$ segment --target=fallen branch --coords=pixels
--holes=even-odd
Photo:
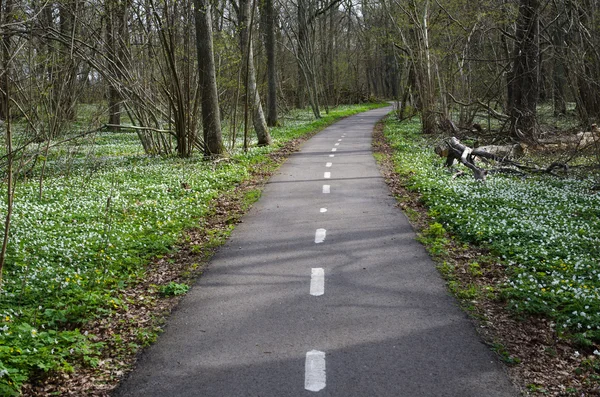
[[[461,144],[457,138],[453,137],[448,141],[446,142],[449,150],[447,155],[446,166],[450,167],[454,164],[455,160],[459,160],[465,166],[473,171],[475,179],[484,181],[487,174],[487,170],[481,169],[475,165],[473,150],[467,146]]]
[[[102,127],[115,128],[124,129],[143,130],[155,132],[160,133],[164,133],[176,136],[175,132],[171,130],[157,129],[157,128],[142,126],[127,125],[115,124],[106,124]]]
[[[508,173],[524,177],[527,173],[544,173],[559,177],[554,170],[561,169],[565,172],[569,172],[569,168],[568,164],[555,162],[544,168],[534,165],[523,165],[511,159],[517,155],[522,154],[522,147],[518,145],[492,146],[485,146],[473,149],[461,143],[456,137],[452,137],[442,145],[438,145],[435,149],[436,154],[446,158],[445,166],[450,168],[457,160],[472,171],[475,179],[484,181],[487,175],[493,173]],[[476,158],[487,160],[491,160],[503,165],[510,166],[490,169],[485,169],[476,165]]]

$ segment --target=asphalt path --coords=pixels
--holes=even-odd
[[[255,396],[267,397],[308,396],[368,397],[373,396],[426,396],[489,397],[518,395],[497,358],[479,339],[471,322],[448,294],[435,266],[419,243],[407,219],[397,206],[377,168],[371,149],[373,125],[391,109],[385,108],[349,117],[324,130],[304,144],[301,151],[292,155],[267,185],[261,198],[238,225],[225,245],[213,258],[207,271],[186,296],[169,319],[164,333],[141,357],[136,368],[116,392],[114,396],[183,396],[222,397]]]

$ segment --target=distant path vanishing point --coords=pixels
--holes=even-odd
[[[481,342],[470,321],[447,292],[444,283],[424,249],[415,239],[415,235],[407,219],[395,204],[372,156],[371,144],[373,127],[391,108],[384,108],[349,117],[329,127],[311,139],[285,163],[267,185],[262,196],[233,232],[230,239],[213,258],[207,271],[186,296],[169,319],[164,333],[142,356],[135,370],[116,392],[114,396],[282,397],[287,396],[388,397],[419,396],[494,397],[519,395],[495,355]]]

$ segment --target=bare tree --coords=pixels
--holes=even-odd
[[[2,46],[0,53],[1,57],[0,64],[2,67],[0,74],[0,93],[2,100],[0,104],[5,121],[5,137],[7,157],[7,174],[6,178],[7,200],[7,212],[4,221],[2,244],[0,250],[0,289],[2,285],[2,271],[6,261],[6,254],[9,241],[9,234],[11,225],[14,195],[14,172],[13,167],[14,159],[12,130],[10,84],[11,58],[14,56],[12,48],[12,35],[10,31],[5,31],[4,27],[14,21],[13,9],[14,7],[13,0],[6,0],[6,2],[0,2],[0,32],[2,32],[1,42]]]
[[[246,79],[246,97],[253,109],[253,123],[258,139],[258,145],[262,146],[271,144],[271,138],[262,107],[262,103],[260,97],[257,86],[256,77],[256,73],[254,65],[254,59],[252,39],[251,34],[254,9],[255,4],[250,0],[239,0],[239,4],[232,3],[237,13],[237,17],[239,33],[240,46]]]
[[[213,49],[212,30],[212,15],[210,2],[206,0],[195,0],[195,12],[196,42],[198,57],[198,66],[201,91],[202,116],[204,139],[204,152],[205,156],[216,155],[222,154],[224,149],[221,132],[221,125]]]

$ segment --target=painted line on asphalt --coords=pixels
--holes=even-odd
[[[331,162],[327,162],[326,164],[326,168],[327,166],[328,168],[332,166],[332,163]]]
[[[330,151],[335,152],[337,151],[337,148],[334,148]]]
[[[311,272],[310,295],[315,296],[320,296],[324,295],[324,277],[325,277],[323,268],[311,268]]]
[[[338,141],[337,144],[336,142],[334,146],[339,146],[340,144]]]
[[[329,157],[334,157],[335,155],[334,154],[330,154]]]
[[[330,192],[330,185],[323,185],[323,190],[321,191],[325,194],[329,194]]]
[[[320,208],[320,213],[324,213],[327,212],[327,208]]]
[[[343,139],[338,139],[338,142],[341,142],[342,140]]]
[[[312,350],[306,353],[305,368],[305,389],[310,391],[317,392],[325,388],[326,386],[326,370],[325,353],[317,350]]]
[[[326,229],[320,228],[321,229],[317,229],[315,233],[315,243],[317,244],[322,243],[325,241],[326,235]]]
[[[324,172],[324,178],[327,179],[331,178],[331,172]]]

